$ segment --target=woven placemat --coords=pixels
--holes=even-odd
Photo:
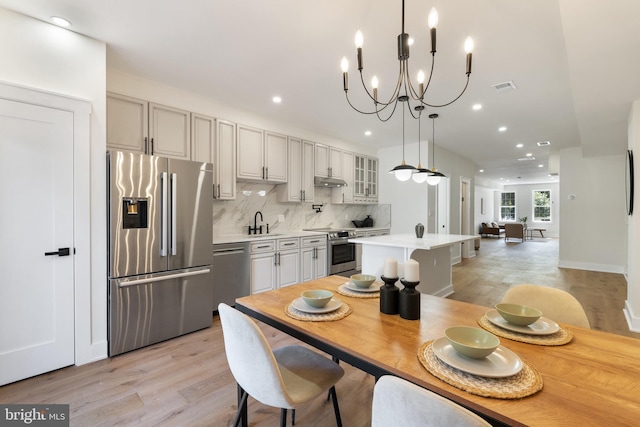
[[[516,332],[505,329],[498,326],[489,321],[486,315],[482,315],[477,321],[481,327],[498,336],[512,340],[533,344],[547,346],[556,346],[568,344],[572,340],[573,336],[572,331],[560,327],[560,331],[547,335],[530,335]]]
[[[306,321],[313,321],[317,322],[326,321],[334,321],[342,319],[351,314],[352,310],[350,306],[343,302],[341,306],[336,310],[326,313],[307,313],[296,309],[291,303],[286,306],[284,311],[288,316],[297,320]]]
[[[367,299],[378,298],[380,297],[380,292],[362,292],[354,291],[346,287],[348,282],[338,286],[337,291],[339,294],[350,297]]]
[[[418,352],[418,358],[425,369],[433,375],[446,383],[475,395],[486,397],[502,399],[519,399],[535,394],[543,388],[542,377],[534,368],[524,361],[522,370],[513,376],[502,378],[490,378],[473,375],[452,367],[440,360],[433,351],[432,346],[433,341],[428,341],[422,344]]]

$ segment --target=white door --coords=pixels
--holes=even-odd
[[[0,273],[0,386],[15,381],[74,364],[73,193],[73,113],[24,103],[0,99],[0,214]],[[45,252],[58,252],[59,248],[69,248],[69,256],[45,256]]]

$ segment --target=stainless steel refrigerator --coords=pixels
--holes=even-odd
[[[112,356],[211,326],[213,291],[211,265],[213,177],[213,164],[123,152],[107,152],[108,192],[108,302],[109,355]]]

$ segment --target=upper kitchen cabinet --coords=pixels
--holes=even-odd
[[[143,100],[113,93],[107,93],[107,149],[118,151],[129,151],[146,154],[148,150],[148,102]]]
[[[316,143],[315,146],[315,176],[335,178],[342,178],[342,150],[334,147]]]
[[[266,181],[276,183],[283,183],[287,181],[287,138],[286,136],[243,125],[238,125],[237,130],[237,178],[242,179],[256,181]]]
[[[190,112],[162,105],[150,103],[144,100],[113,93],[107,93],[107,148],[111,150],[129,151],[146,154],[157,155],[181,159],[190,159],[191,153],[190,128]]]
[[[216,138],[214,152],[215,161],[214,180],[214,198],[224,200],[235,200],[236,196],[236,124],[228,121],[218,119],[216,122]]]
[[[214,167],[214,189],[213,193],[214,199],[227,200],[235,200],[236,188],[235,173],[236,155],[236,123],[216,119],[212,117],[195,113],[191,113],[191,148],[192,160],[213,163]]]
[[[345,151],[342,154],[342,179],[346,182],[346,186],[332,188],[331,198],[331,202],[336,204],[345,203],[354,203],[354,165],[355,167],[354,153]]]
[[[149,135],[151,148],[150,154],[188,160],[191,158],[190,145],[190,112],[172,107],[151,103],[149,105]]]
[[[288,137],[288,183],[277,186],[277,194],[279,202],[314,202],[314,143],[309,141],[304,141],[298,138]]]
[[[374,204],[378,203],[378,159],[376,158],[358,154],[354,154],[354,164],[355,162],[354,173],[354,194],[353,192],[354,203]]]
[[[191,116],[191,146],[192,160],[202,162],[215,163],[214,148],[215,150],[215,131],[216,127],[215,118],[203,115],[192,113]]]

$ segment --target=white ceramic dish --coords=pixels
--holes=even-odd
[[[442,337],[433,342],[432,347],[435,354],[441,361],[452,367],[471,374],[484,377],[496,378],[500,378],[512,376],[520,372],[523,366],[521,359],[512,351],[500,345],[495,351],[485,358],[481,359],[473,359],[460,355],[450,344],[446,337]]]
[[[542,316],[535,322],[526,326],[515,325],[508,322],[500,315],[497,310],[493,309],[487,312],[486,315],[487,319],[493,324],[499,327],[511,331],[531,335],[549,335],[559,331],[560,329],[559,325],[553,321]]]
[[[345,283],[345,287],[348,289],[356,292],[369,293],[379,292],[381,286],[383,286],[383,283],[377,281],[373,283],[370,287],[366,288],[359,287],[354,284],[350,281],[349,281]]]
[[[298,310],[302,312],[313,314],[317,314],[328,313],[336,310],[342,306],[342,301],[336,298],[332,298],[327,304],[327,305],[321,308],[312,307],[305,302],[301,296],[292,302],[293,307]]]

